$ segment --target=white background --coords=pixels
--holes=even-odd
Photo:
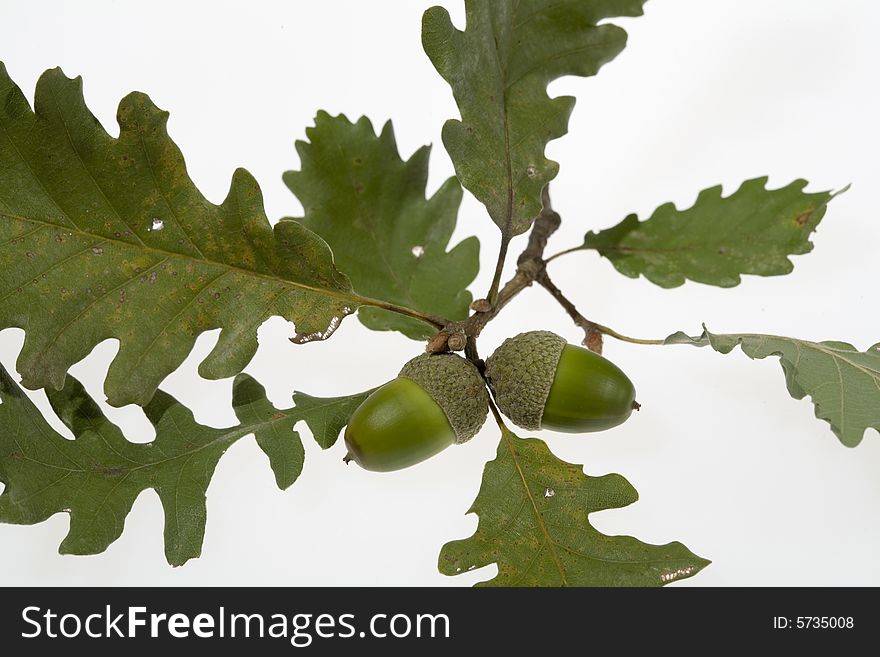
[[[851,342],[863,349],[879,340],[877,245],[880,241],[878,86],[880,3],[852,0],[834,2],[653,0],[642,18],[618,21],[630,32],[629,47],[594,79],[562,79],[550,91],[579,97],[567,137],[551,144],[547,153],[563,165],[552,194],[565,223],[550,245],[551,252],[576,244],[587,229],[611,226],[633,210],[643,217],[666,200],[687,208],[699,190],[722,182],[728,194],[745,179],[767,174],[775,188],[803,176],[814,190],[854,187],[832,203],[809,256],[796,257],[794,274],[775,278],[747,277],[738,288],[722,290],[691,283],[672,291],[623,277],[593,253],[574,254],[554,263],[550,272],[589,317],[635,336],[662,337],[680,328],[695,334],[704,320],[714,332],[754,331]],[[109,132],[116,135],[115,105],[130,90],[142,90],[170,114],[169,131],[182,150],[195,183],[214,203],[223,200],[234,168],[244,166],[261,182],[269,217],[296,216],[302,208],[281,182],[281,172],[299,167],[293,146],[318,109],[370,117],[377,127],[393,117],[401,151],[408,157],[421,143],[434,142],[429,193],[453,172],[440,140],[442,122],[457,115],[451,94],[420,48],[420,16],[429,1],[215,2],[58,2],[1,0],[0,57],[29,99],[41,71],[56,66],[84,78],[87,103]],[[843,448],[807,402],[789,398],[777,359],[752,362],[738,351],[728,356],[688,347],[641,347],[608,340],[606,353],[634,379],[644,409],[618,430],[586,436],[543,434],[555,454],[596,474],[619,471],[640,491],[641,502],[591,517],[598,529],[660,543],[678,539],[715,563],[683,585],[880,585],[880,440],[872,430],[857,449]],[[323,453],[302,429],[307,454],[304,474],[288,492],[277,491],[267,461],[250,437],[236,444],[220,462],[208,494],[208,520],[202,557],[174,570],[163,561],[161,504],[152,490],[138,497],[120,540],[98,557],[61,557],[55,552],[69,525],[64,513],[34,527],[0,526],[2,584],[464,585],[492,576],[495,566],[448,579],[435,571],[442,543],[472,534],[477,518],[465,514],[479,487],[484,462],[493,457],[498,433],[489,420],[475,440],[401,473],[377,474],[342,465],[343,444]],[[389,380],[422,346],[396,334],[369,332],[351,317],[329,342],[297,347],[286,341],[292,326],[276,318],[261,329],[259,353],[246,370],[265,385],[274,404],[288,407],[294,388],[321,396],[354,392]],[[230,407],[231,381],[200,381],[195,369],[217,337],[203,335],[189,360],[161,386],[193,409],[199,421],[218,427],[236,423]],[[523,293],[485,333],[480,347],[486,355],[507,335],[534,328],[554,329],[576,343],[580,334],[542,290]],[[488,286],[498,240],[496,229],[475,199],[466,194],[455,240],[477,233],[483,245],[483,270],[472,288],[480,297]],[[72,370],[96,396],[117,345],[107,341]],[[131,440],[146,441],[154,434],[139,409],[105,409]],[[0,332],[0,362],[12,369],[24,337],[18,329]],[[462,27],[461,2],[443,2]]]

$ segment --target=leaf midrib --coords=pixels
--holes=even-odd
[[[286,414],[284,416],[275,420],[270,420],[252,425],[238,425],[219,435],[207,442],[192,450],[149,463],[140,463],[134,467],[120,468],[125,477],[136,471],[160,466],[182,458],[190,459],[197,454],[205,450],[227,441],[234,442],[250,434],[255,434],[261,429],[290,419],[290,415]],[[71,474],[91,474],[96,472],[96,468],[65,468],[61,466],[41,461],[22,453],[22,458],[44,467],[65,471]],[[156,445],[155,441],[143,444],[133,443],[124,438],[128,446],[137,447],[152,447]],[[92,429],[102,437],[102,441],[107,444],[102,432],[96,429]],[[127,460],[132,461],[129,457],[120,454],[116,449],[112,450]],[[73,441],[74,443],[81,438],[82,434]],[[278,413],[285,413],[279,409]],[[183,432],[178,433],[182,436]]]
[[[506,181],[506,203],[505,214],[501,228],[502,239],[509,239],[513,220],[513,208],[514,200],[508,113],[508,86],[505,82],[507,77],[507,70],[506,65],[502,63],[501,53],[494,29],[494,13],[490,12],[489,17],[493,30],[492,40],[494,57],[497,71],[502,90],[500,101],[501,116],[504,139],[504,158]],[[514,29],[512,12],[508,28],[511,34]]]
[[[100,239],[104,243],[110,243],[142,252],[146,252],[167,258],[173,258],[192,262],[203,266],[207,265],[221,268],[247,276],[278,284],[278,283],[320,294],[358,303],[363,299],[357,295],[330,288],[317,287],[283,278],[277,277],[215,260],[204,259],[144,244],[143,246],[120,239],[116,239],[77,228],[72,228],[40,219],[30,218],[8,212],[0,211],[0,216],[10,220],[37,224],[50,229],[59,230],[93,239]]]
[[[851,353],[866,354],[854,348],[854,352],[834,348],[813,341],[803,340],[788,337],[765,334],[719,334],[714,337],[726,337],[735,339],[742,347],[741,343],[743,338],[752,338],[765,342],[768,340],[777,340],[793,344],[797,347],[803,345],[825,354],[833,359],[837,359],[842,361],[854,368],[861,371],[872,378],[880,391],[880,372],[865,367],[856,362],[845,357],[844,354]]]
[[[502,430],[502,435],[510,453],[512,461],[520,478],[528,500],[535,514],[536,519],[540,529],[545,538],[545,542],[553,558],[553,561],[559,573],[563,586],[568,586],[568,583],[565,570],[556,551],[556,544],[550,535],[527,481],[525,474],[519,462],[509,434],[507,431]]]

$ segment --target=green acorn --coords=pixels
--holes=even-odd
[[[517,425],[527,430],[549,429],[562,432],[579,433],[605,430],[623,423],[636,407],[634,386],[627,376],[614,364],[600,355],[581,347],[568,344],[562,337],[547,331],[532,331],[507,339],[486,361],[486,376],[500,410]]]
[[[348,450],[346,461],[353,460],[367,470],[390,471],[405,468],[429,458],[454,443],[463,443],[471,439],[480,429],[488,415],[488,394],[483,379],[472,363],[454,354],[423,354],[404,364],[397,378],[382,386],[369,395],[351,416],[344,437]]]

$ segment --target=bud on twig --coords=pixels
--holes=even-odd
[[[603,337],[601,332],[592,327],[587,330],[583,343],[589,350],[598,354],[602,354],[603,344]]]
[[[440,331],[430,339],[426,346],[425,351],[428,353],[442,353],[448,350],[448,345],[447,345],[450,334],[445,331]]]
[[[454,333],[448,337],[447,344],[448,348],[452,351],[460,351],[464,349],[467,343],[467,338],[465,334],[461,332]]]

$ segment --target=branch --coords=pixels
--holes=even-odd
[[[487,299],[478,299],[470,306],[475,312],[465,320],[454,322],[448,322],[428,344],[425,350],[431,353],[438,353],[449,350],[458,351],[464,348],[466,357],[481,368],[482,364],[477,354],[475,341],[485,326],[520,292],[533,284],[544,270],[545,265],[543,254],[549,238],[558,228],[561,222],[560,216],[551,207],[549,195],[545,187],[544,198],[544,206],[541,213],[534,222],[527,245],[517,260],[517,270],[514,276],[500,289],[494,301]]]
[[[608,335],[624,342],[645,345],[664,345],[667,341],[660,339],[643,339],[630,337],[620,333],[608,327],[590,320],[581,315],[572,302],[567,299],[544,271],[537,280],[557,301],[566,311],[575,323],[585,331],[585,337],[582,343],[592,351],[602,354],[602,335]]]
[[[551,280],[545,269],[538,275],[537,282],[549,292],[564,309],[576,325],[582,328],[585,334],[582,344],[592,351],[601,354],[603,345],[603,333],[600,326],[584,317],[577,309],[573,303],[565,297],[561,291]]]
[[[479,358],[476,341],[484,327],[522,290],[537,282],[559,303],[575,323],[584,330],[585,336],[582,344],[596,353],[601,353],[604,334],[626,342],[645,345],[664,345],[665,341],[629,337],[583,316],[572,303],[553,282],[546,270],[546,265],[551,259],[580,248],[570,249],[545,259],[544,254],[549,238],[560,227],[561,217],[552,208],[547,187],[543,192],[543,209],[533,224],[527,245],[517,260],[517,272],[500,290],[494,300],[477,299],[470,305],[474,313],[465,320],[445,323],[427,345],[426,352],[439,353],[447,351],[464,351],[466,358],[475,364],[482,374],[485,367],[484,362]],[[498,278],[503,258],[495,272]]]

